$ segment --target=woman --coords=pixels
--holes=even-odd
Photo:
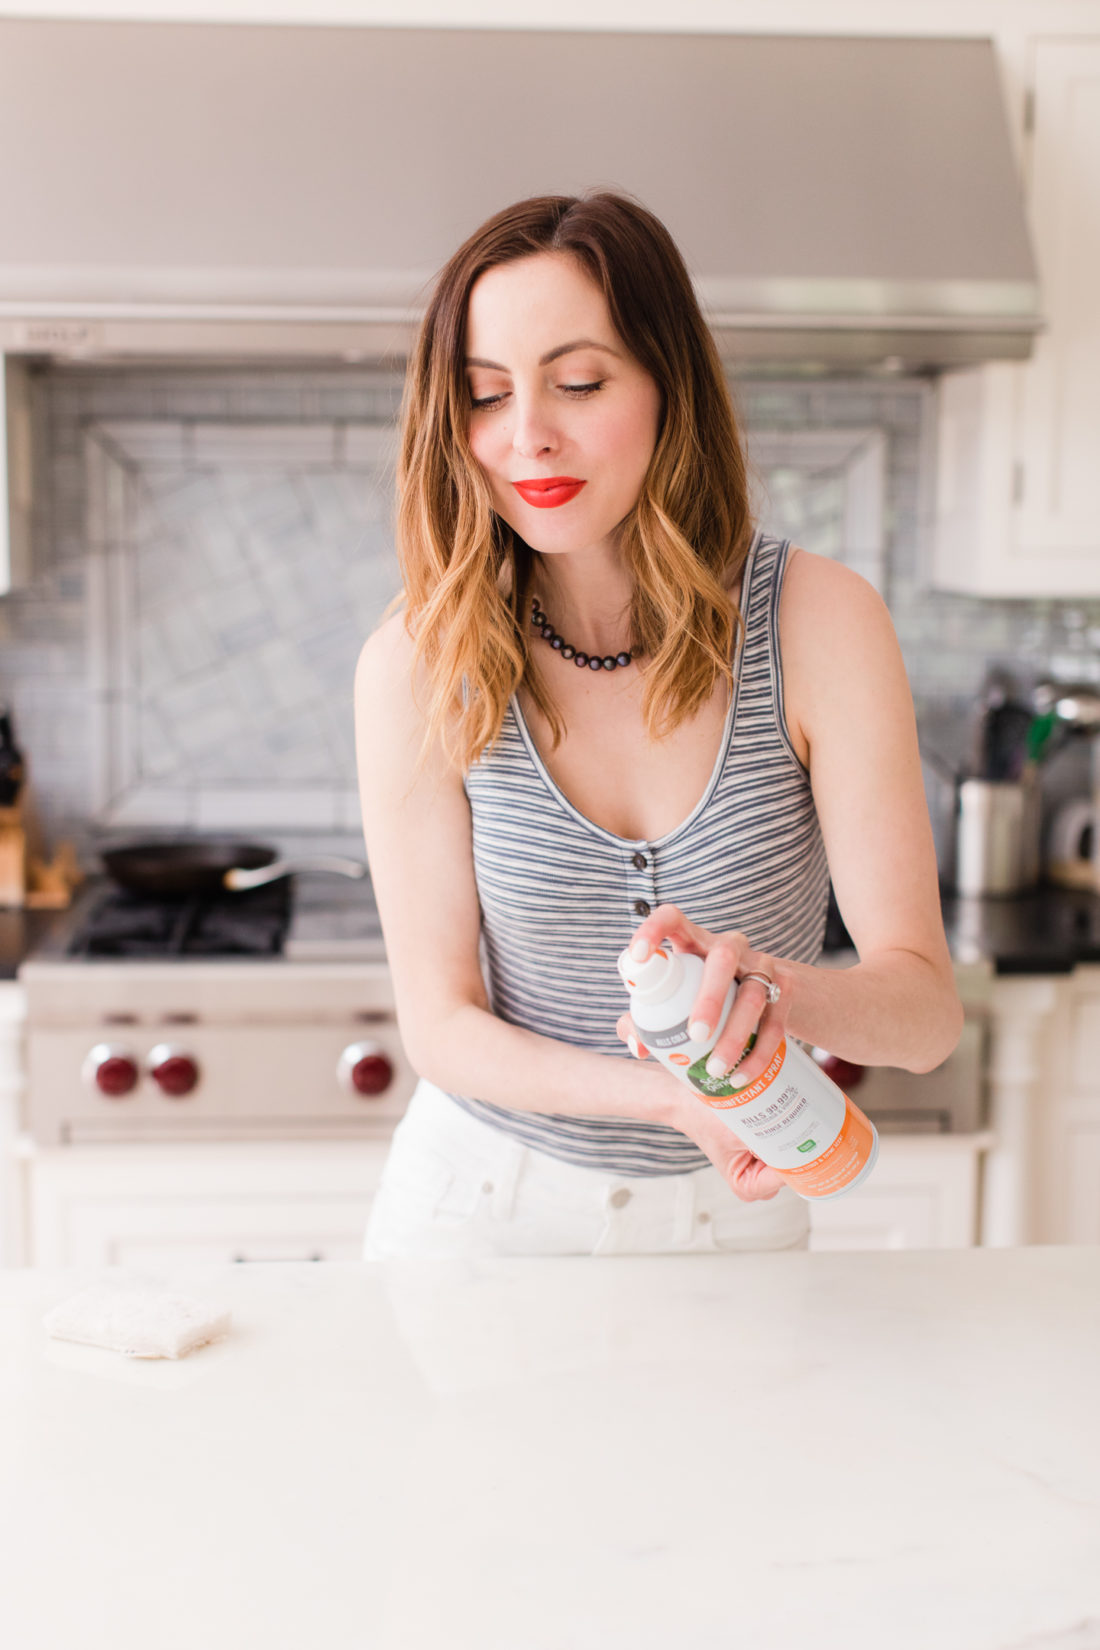
[[[743,981],[711,1059],[731,1068],[756,1028],[738,1077],[756,1077],[787,1033],[857,1062],[929,1070],[953,1049],[962,1024],[941,918],[911,701],[886,607],[859,575],[753,528],[742,447],[722,370],[681,258],[663,225],[629,197],[604,192],[523,200],[483,223],[440,272],[409,367],[402,422],[398,525],[405,603],[365,644],[355,684],[364,830],[406,1049],[420,1082],[395,1136],[367,1232],[366,1256],[710,1251],[806,1246],[809,1206],[737,1141],[710,1107],[653,1061],[610,1057],[637,1051],[614,961],[627,943],[643,954],[663,937],[706,958],[694,1019],[713,1029],[731,979]],[[860,962],[846,972],[818,968],[830,875]]]

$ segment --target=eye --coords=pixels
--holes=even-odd
[[[577,398],[584,398],[602,389],[607,380],[601,380],[590,383],[578,385],[563,385],[557,386],[570,396]],[[501,404],[506,397],[507,392],[501,392],[489,396],[471,399],[470,405],[473,410],[490,410]]]

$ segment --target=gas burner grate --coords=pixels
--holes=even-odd
[[[121,891],[110,891],[89,914],[69,945],[70,956],[138,957],[280,955],[290,919],[291,899],[289,877],[253,890],[186,900],[160,900]]]

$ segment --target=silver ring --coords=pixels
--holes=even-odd
[[[773,1006],[779,1001],[781,994],[781,988],[764,972],[750,971],[741,976],[741,982],[751,979],[763,984],[766,989],[766,1002],[769,1006]]]

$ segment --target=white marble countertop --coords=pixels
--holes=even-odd
[[[86,1284],[135,1274],[0,1271],[0,1638],[17,1650],[255,1650],[899,1650],[1095,1650],[1100,1644],[1100,1248],[429,1263],[222,1266],[144,1275],[233,1311],[230,1337],[177,1362],[144,1362],[47,1338],[40,1317]]]

